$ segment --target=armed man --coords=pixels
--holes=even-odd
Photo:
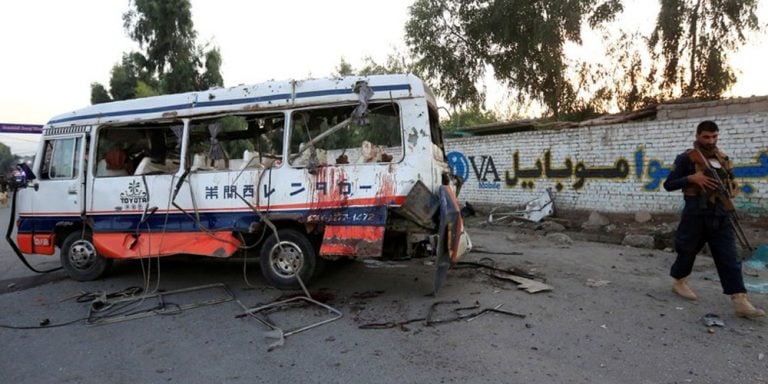
[[[719,127],[712,121],[703,121],[697,127],[694,147],[677,156],[672,170],[663,185],[668,192],[682,189],[685,202],[675,241],[677,256],[671,268],[671,276],[675,279],[672,286],[674,292],[688,300],[697,300],[697,297],[687,283],[687,277],[691,274],[696,255],[708,243],[718,273],[724,294],[730,295],[736,316],[753,319],[765,316],[765,312],[754,307],[748,300],[743,280],[741,261],[737,253],[734,224],[729,216],[734,207],[730,199],[736,192],[731,160],[717,147]]]

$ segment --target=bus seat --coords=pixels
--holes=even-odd
[[[366,163],[377,162],[381,161],[380,154],[381,156],[381,148],[372,144],[372,143],[366,140],[362,142],[361,149],[361,154],[358,160],[358,163]]]
[[[201,170],[208,170],[213,169],[209,165],[209,160],[206,154],[202,153],[198,153],[194,155],[191,168],[192,171]]]
[[[153,162],[151,157],[146,156],[148,157],[144,157],[136,168],[134,175],[138,175],[154,173],[170,173],[174,172],[174,164],[169,164],[166,160],[166,164]]]
[[[250,168],[260,168],[261,164],[259,161],[259,151],[251,151],[246,149],[243,154],[242,165],[241,163],[239,169]]]

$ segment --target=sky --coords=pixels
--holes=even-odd
[[[259,1],[255,0],[191,0],[194,25],[198,33],[198,41],[218,46],[223,57],[222,72],[226,86],[284,79],[329,76],[343,57],[356,68],[362,67],[364,57],[369,56],[381,63],[396,49],[404,51],[404,27],[412,0],[304,0]],[[53,116],[90,105],[90,83],[97,82],[108,85],[110,68],[121,59],[122,53],[138,49],[137,44],[128,38],[123,28],[122,15],[128,8],[129,0],[27,0],[0,2],[0,85],[0,123],[43,124]],[[768,57],[768,37],[762,36],[749,44],[733,57],[732,63],[741,74],[731,96],[768,95],[768,78],[762,72]],[[653,27],[657,3],[650,0],[625,0],[628,18],[618,24],[645,31]],[[10,146],[14,153],[23,155],[35,152],[37,139],[35,135],[0,134],[0,141]],[[489,106],[501,98],[502,89],[489,84]],[[768,0],[763,0],[758,11],[762,23],[768,22]],[[585,38],[584,56],[598,55],[594,44]]]

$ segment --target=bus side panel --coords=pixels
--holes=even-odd
[[[33,214],[29,210],[20,213],[17,222],[17,229],[16,242],[21,252],[25,254],[49,255],[54,255],[57,241],[56,231],[58,225],[64,228],[68,226],[72,228],[81,224],[81,220],[79,216],[73,216],[63,215],[53,212],[44,212],[38,215]]]
[[[384,226],[327,226],[324,232],[324,236],[320,252],[321,256],[328,256],[332,255],[336,256],[359,257],[374,257],[381,256],[383,247],[384,231]]]
[[[39,234],[25,233],[21,233],[17,235],[17,244],[21,252],[25,254],[53,255],[55,252],[55,235],[50,233]]]
[[[94,245],[100,254],[110,258],[129,259],[144,258],[150,256],[165,256],[179,254],[186,254],[217,257],[228,257],[238,250],[240,242],[231,232],[225,231],[207,233],[199,232],[142,233],[138,234],[114,233],[97,233],[93,234]]]

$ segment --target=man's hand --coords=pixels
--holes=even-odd
[[[687,177],[688,182],[698,185],[703,190],[709,190],[716,189],[718,186],[717,182],[712,178],[706,175],[701,171],[699,171]]]

